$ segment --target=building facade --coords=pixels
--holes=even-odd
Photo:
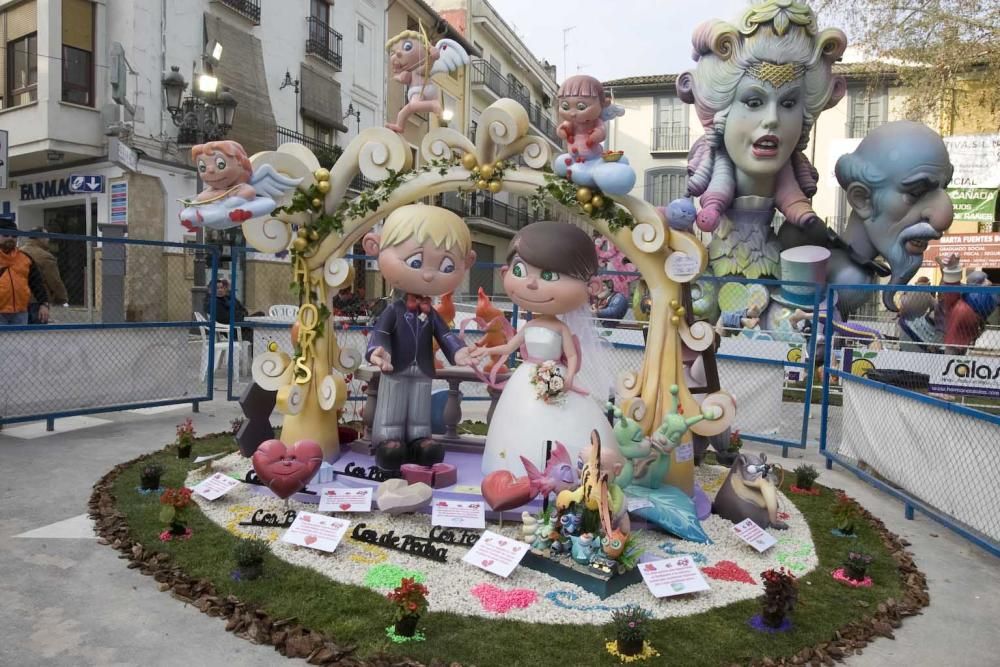
[[[0,210],[14,212],[21,229],[96,235],[125,224],[130,238],[180,242],[193,239],[178,223],[179,200],[196,194],[196,178],[188,157],[189,149],[168,112],[161,80],[175,66],[187,82],[190,96],[198,74],[212,74],[239,102],[228,138],[241,142],[250,154],[291,141],[306,144],[324,161],[332,163],[341,147],[366,127],[383,124],[386,0],[295,0],[278,3],[253,0],[162,0],[153,3],[124,0],[0,0],[0,127],[9,131],[9,189],[0,191]],[[184,289],[160,289],[166,279],[193,284],[192,254],[174,250],[133,249],[128,280],[144,283],[126,288],[125,313],[134,320],[190,319],[192,304]],[[280,259],[239,252],[224,262],[241,262],[238,292],[250,310],[266,309],[269,304],[287,302],[287,265]],[[74,306],[100,303],[99,251],[94,258],[60,261],[67,285],[75,283]],[[93,191],[74,195],[71,176],[84,176],[86,184],[103,183]],[[118,197],[112,214],[112,189]],[[220,44],[219,58],[211,52]]]

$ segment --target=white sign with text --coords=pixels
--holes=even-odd
[[[759,552],[764,552],[777,542],[775,538],[749,518],[733,526],[733,531],[745,542],[754,548]]]
[[[709,590],[710,587],[691,557],[687,556],[678,557],[641,563],[638,567],[645,583],[654,596],[660,598]]]
[[[370,512],[372,501],[372,488],[341,488],[329,487],[323,489],[320,497],[319,512]]]
[[[464,561],[484,570],[506,578],[522,560],[528,549],[528,545],[523,542],[487,530],[463,558]]]
[[[485,506],[483,502],[469,502],[450,500],[435,500],[432,504],[432,525],[451,527],[485,529]]]
[[[230,490],[241,483],[240,481],[222,473],[215,473],[192,488],[193,492],[211,501],[216,499],[227,493]]]
[[[308,512],[299,512],[295,520],[282,536],[281,541],[292,544],[330,552],[335,551],[346,532],[350,521]]]

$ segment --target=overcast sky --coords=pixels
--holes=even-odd
[[[749,0],[576,0],[488,0],[497,11],[516,31],[538,59],[546,59],[558,67],[558,80],[562,81],[566,74],[587,73],[601,80],[631,76],[682,72],[691,66],[691,34],[696,24],[711,18],[736,19],[747,5]],[[566,35],[565,66],[564,62],[563,29],[572,28]]]

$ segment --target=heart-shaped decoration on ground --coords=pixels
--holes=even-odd
[[[525,608],[535,603],[537,599],[537,593],[533,590],[521,588],[506,590],[486,583],[482,583],[472,588],[470,592],[479,599],[485,610],[501,614],[505,613],[513,609]]]
[[[289,448],[281,440],[272,439],[261,444],[252,457],[253,467],[259,478],[278,497],[286,499],[304,488],[314,476],[322,463],[323,455],[322,450],[316,442],[304,440],[297,442]]]
[[[380,510],[393,514],[418,511],[431,503],[433,492],[431,487],[422,483],[408,484],[405,479],[393,478],[381,483],[374,493],[374,498]]]
[[[481,490],[483,496],[491,508],[495,511],[503,511],[511,509],[527,504],[535,497],[528,477],[526,476],[515,479],[512,473],[506,470],[500,470],[489,473],[482,481]]]

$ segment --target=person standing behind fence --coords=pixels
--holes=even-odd
[[[67,290],[61,278],[56,258],[50,250],[48,237],[32,237],[21,247],[21,251],[31,257],[42,276],[46,291],[51,302],[64,307],[68,307],[68,295]],[[42,323],[37,315],[41,304],[34,297],[29,305],[29,324]]]
[[[39,323],[47,323],[49,315],[48,298],[42,275],[29,255],[17,249],[16,237],[4,234],[8,230],[17,230],[16,224],[10,219],[0,218],[0,325],[21,325],[28,324],[28,308],[32,295],[39,304],[38,315]]]

